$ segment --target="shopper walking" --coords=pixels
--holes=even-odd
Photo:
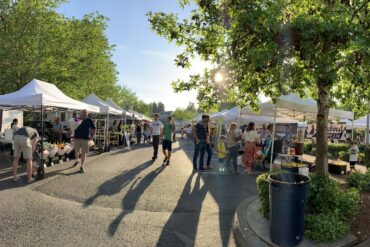
[[[226,164],[227,164],[228,171],[231,172],[230,162],[231,163],[232,161],[233,164],[234,172],[237,173],[237,158],[239,154],[239,147],[238,142],[240,138],[238,137],[236,132],[237,126],[237,124],[235,123],[231,123],[229,127],[229,128],[226,139],[227,141],[227,147],[228,153],[227,160]]]
[[[17,175],[17,170],[20,158],[22,153],[27,163],[27,173],[28,183],[35,181],[32,177],[32,154],[35,149],[37,141],[39,136],[37,130],[30,127],[24,127],[20,128],[16,131],[13,139],[14,141],[14,149],[13,172],[13,176],[14,176],[13,180],[16,181],[19,179]]]
[[[95,126],[92,120],[88,117],[88,113],[87,110],[82,110],[80,113],[80,120],[82,120],[81,124],[77,127],[74,133],[74,148],[76,160],[74,167],[75,165],[76,167],[80,161],[80,168],[80,172],[83,173],[85,172],[83,166],[85,162],[87,153],[88,153],[89,146],[88,142],[93,139],[93,138],[95,134]],[[79,162],[79,156],[80,154],[80,160]]]
[[[195,147],[193,159],[193,170],[195,171],[200,170],[200,171],[204,170],[204,155],[206,146],[207,134],[207,128],[209,120],[209,116],[207,115],[202,115],[202,120],[195,125],[193,129],[193,137],[195,145]],[[199,155],[200,155],[199,160],[199,168],[197,165],[197,160]]]
[[[162,132],[161,134],[161,138],[163,138],[162,145],[163,155],[164,153],[165,158],[163,162],[163,164],[168,165],[170,165],[170,161],[172,149],[172,141],[176,140],[175,139],[173,136],[173,133],[175,129],[175,125],[173,120],[171,116],[170,115],[167,119],[166,123],[163,126]]]
[[[161,121],[159,119],[159,114],[155,113],[157,114],[154,114],[154,119],[150,126],[152,138],[153,148],[153,155],[152,160],[153,162],[157,159],[159,142],[161,131],[163,129],[163,125]]]
[[[136,130],[137,144],[140,144],[141,143],[142,133],[142,127],[141,122],[138,122],[136,126]]]
[[[243,135],[243,136],[245,143],[245,171],[249,174],[251,173],[253,164],[254,164],[256,152],[256,144],[259,143],[259,136],[256,130],[255,129],[255,124],[252,122],[250,122],[246,130]]]

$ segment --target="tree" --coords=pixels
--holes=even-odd
[[[177,81],[172,84],[176,91],[197,89],[199,103],[202,108],[224,101],[235,103],[240,106],[249,105],[258,110],[258,95],[262,93],[274,99],[281,95],[291,92],[304,96],[310,90],[317,100],[318,111],[317,118],[317,152],[316,165],[320,174],[328,175],[327,156],[327,129],[330,100],[338,96],[341,89],[352,89],[369,88],[369,14],[369,0],[350,1],[346,0],[302,0],[298,1],[282,0],[273,1],[269,0],[196,0],[197,9],[193,10],[189,19],[179,20],[178,16],[172,13],[148,13],[150,24],[158,35],[166,37],[170,41],[184,47],[184,52],[178,55],[175,61],[180,67],[189,67],[192,56],[197,56],[216,65],[213,69],[205,70],[204,74],[192,75],[189,81]],[[190,4],[191,0],[181,0],[180,5]],[[364,98],[370,96],[367,89],[363,94]],[[215,80],[215,74],[225,80]]]
[[[54,83],[65,93],[74,98],[80,99],[93,92],[101,98],[107,98],[116,90],[117,74],[116,67],[111,60],[113,47],[109,44],[104,32],[106,28],[106,18],[96,13],[87,15],[80,20],[73,18],[67,18],[57,13],[56,9],[62,1],[58,0],[10,0],[1,2],[0,9],[0,93],[7,93],[19,89],[34,78]]]
[[[173,117],[177,120],[181,121],[190,120],[194,118],[194,116],[195,118],[197,113],[195,111],[191,111],[187,109],[177,108],[176,109],[172,114]]]
[[[165,107],[163,103],[159,101],[158,104],[158,112],[160,113],[165,111]]]

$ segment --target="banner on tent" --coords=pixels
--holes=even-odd
[[[295,138],[297,134],[298,126],[298,124],[296,123],[276,123],[275,128],[275,135],[280,137],[284,137],[289,140],[291,140]]]
[[[328,139],[333,140],[337,140],[346,141],[347,137],[347,133],[346,126],[344,125],[333,124],[327,127],[329,128],[327,129],[328,133]],[[307,127],[305,135],[305,137],[309,139],[316,138],[317,128],[316,124],[309,124]]]

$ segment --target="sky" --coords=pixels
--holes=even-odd
[[[177,68],[174,62],[175,56],[181,52],[181,48],[169,43],[166,39],[158,36],[152,31],[146,15],[149,11],[156,12],[161,11],[178,13],[180,17],[187,17],[191,11],[190,7],[184,10],[178,6],[177,0],[69,0],[69,2],[62,4],[57,11],[68,17],[72,17],[81,18],[86,14],[98,11],[101,14],[108,18],[106,34],[110,43],[117,45],[116,49],[113,53],[113,61],[117,66],[119,82],[117,83],[125,85],[136,93],[138,97],[148,103],[162,101],[165,105],[166,110],[174,110],[178,107],[186,107],[190,101],[196,103],[196,92],[192,92],[174,93],[170,84],[177,79],[187,79],[190,74],[202,72],[205,66],[201,61],[194,61],[193,67],[189,70],[185,69]]]

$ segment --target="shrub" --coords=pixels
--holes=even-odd
[[[311,151],[312,154],[316,155],[317,149],[316,151],[316,147],[313,147]]]
[[[370,191],[370,170],[368,170],[365,175],[359,172],[357,172],[350,174],[347,178],[347,182],[352,186],[357,188],[362,191]]]
[[[257,187],[260,204],[259,210],[260,212],[265,218],[269,218],[269,186],[268,177],[270,174],[271,173],[266,173],[258,176],[256,180]]]
[[[312,151],[312,147],[313,149],[314,145],[312,142],[305,142],[304,145],[304,152],[307,153],[311,153]]]
[[[370,169],[370,148],[366,148],[364,151],[364,161],[366,162],[364,162],[366,167],[369,169]]]
[[[349,223],[339,219],[335,213],[323,214],[310,214],[306,216],[306,223],[307,227],[304,235],[316,242],[331,241],[335,240],[343,236],[349,231],[350,227]]]
[[[348,144],[344,144],[340,143],[341,144],[329,144],[328,147],[328,152],[332,154],[333,157],[339,157],[339,152],[343,151],[344,152],[348,152],[349,146]]]
[[[349,161],[349,152],[347,151],[341,151],[337,154],[339,155],[337,156],[340,160],[345,161]]]
[[[357,210],[357,206],[360,198],[357,190],[342,191],[334,181],[329,178],[324,176],[317,175],[311,177],[310,189],[309,190],[307,207],[306,228],[306,235],[316,241],[331,241],[343,236],[348,232],[354,216]]]

